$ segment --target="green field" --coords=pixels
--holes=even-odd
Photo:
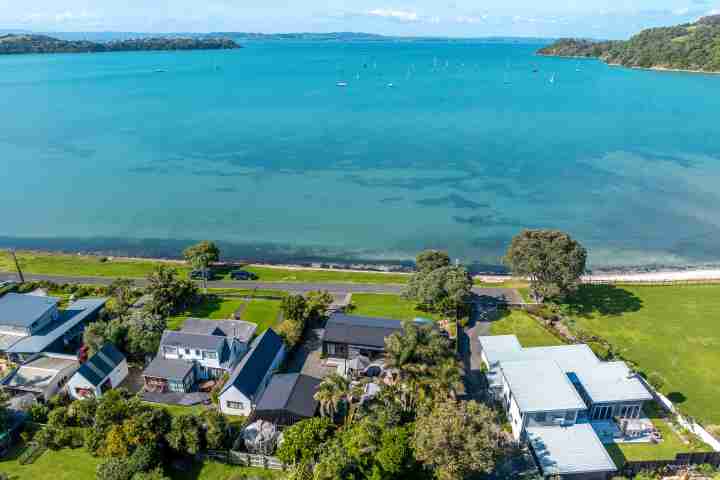
[[[187,317],[215,319],[219,320],[230,319],[238,308],[244,307],[241,319],[258,325],[257,334],[261,333],[276,323],[280,309],[281,300],[259,298],[247,299],[235,297],[216,296],[206,300],[195,306],[168,319],[168,329],[179,330]]]
[[[23,272],[27,274],[36,274],[70,276],[143,278],[147,276],[155,266],[162,262],[147,260],[109,259],[103,262],[100,260],[107,257],[40,252],[21,251],[16,253]],[[250,265],[246,265],[241,268],[257,275],[258,281],[271,282],[343,282],[380,284],[407,283],[407,274],[372,272],[353,272],[325,270],[278,268]],[[9,254],[0,250],[0,271],[15,272],[15,266]],[[190,271],[189,267],[180,262],[169,262],[185,276]],[[217,279],[229,280],[229,268],[219,272]]]
[[[720,285],[674,285],[670,286],[587,286],[582,288],[574,300],[564,307],[570,310],[574,323],[571,327],[596,334],[611,342],[624,358],[637,364],[642,373],[658,372],[666,382],[661,390],[682,410],[705,424],[720,424],[720,328],[718,322],[720,318]]]
[[[352,294],[352,303],[355,307],[350,313],[353,315],[388,318],[399,320],[411,320],[417,317],[430,318],[437,320],[441,318],[439,315],[423,312],[415,308],[414,302],[405,299],[397,295],[381,294],[356,294]]]
[[[20,465],[17,461],[18,450],[12,451],[7,458],[0,460],[0,472],[8,474],[12,480],[96,480],[96,469],[101,459],[91,456],[85,449],[65,449],[58,451],[48,450],[31,465]],[[167,472],[173,480],[231,480],[233,476],[242,473],[251,474],[264,479],[280,478],[280,472],[274,472],[261,469],[234,467],[213,462],[205,462],[203,463],[195,463],[189,471],[173,471]]]
[[[549,346],[562,344],[561,341],[541,326],[537,321],[529,316],[524,310],[505,310],[500,319],[492,323],[490,333],[493,335],[506,335],[515,334],[523,347]]]

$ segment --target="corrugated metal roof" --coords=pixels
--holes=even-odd
[[[522,362],[501,362],[501,369],[522,412],[535,412],[583,409],[587,408],[580,396],[566,375],[553,360],[548,360]]]
[[[81,365],[77,373],[89,381],[92,385],[97,386],[101,384],[108,376],[125,358],[112,344],[106,343],[98,352]]]
[[[275,333],[272,329],[268,329],[253,342],[249,351],[235,368],[229,380],[223,390],[223,392],[233,386],[249,398],[253,397],[257,391],[263,379],[270,368],[274,359],[284,346],[281,337]]]
[[[577,424],[567,427],[530,427],[526,429],[529,441],[544,475],[564,475],[599,472],[615,472],[617,468],[607,451],[597,436],[590,424]]]
[[[181,381],[185,379],[190,372],[194,367],[193,363],[175,359],[165,359],[158,355],[145,369],[143,372],[143,376],[173,380],[177,380]]]
[[[254,335],[257,328],[256,324],[249,322],[237,320],[217,320],[193,318],[187,318],[183,324],[181,332],[209,335],[223,336],[237,339],[244,343],[249,343]]]
[[[4,325],[27,328],[34,322],[44,315],[50,309],[55,308],[59,300],[57,298],[13,293],[12,292],[0,297],[0,325]]]
[[[313,417],[317,409],[318,402],[314,399],[314,395],[321,380],[309,376],[295,373],[293,374],[276,374],[272,378],[256,407],[256,411],[259,416],[264,412],[286,411],[298,416],[308,418]]]
[[[51,323],[31,336],[24,337],[6,349],[10,353],[38,353],[46,349],[49,345],[90,316],[100,310],[107,301],[106,297],[96,299],[84,299],[78,300],[69,305],[66,309],[60,311],[58,320]]]
[[[180,331],[173,331],[167,330],[162,333],[161,346],[185,347],[193,349],[220,351],[226,341],[226,337],[222,336],[205,334],[187,333]]]
[[[323,340],[327,342],[341,343],[368,346],[378,348],[384,348],[384,344],[385,338],[402,329],[402,325],[400,321],[391,319],[367,317],[355,316],[340,314],[335,314],[328,319],[325,330]]]

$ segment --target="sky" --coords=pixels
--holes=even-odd
[[[625,38],[646,27],[678,24],[694,20],[701,16],[720,12],[720,0],[404,0],[97,0],[0,0],[0,28],[52,32],[85,32],[108,31],[153,33],[231,31],[276,33],[281,32],[325,32],[350,31],[409,36],[419,35],[461,37],[507,36],[546,37],[577,36],[596,38]]]

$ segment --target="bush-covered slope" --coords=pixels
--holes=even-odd
[[[617,64],[630,67],[689,70],[711,72],[720,72],[720,14],[702,18],[694,23],[668,27],[655,28],[644,30],[627,41],[593,42],[588,40],[562,39],[540,50],[538,54],[571,57],[596,57],[610,64]]]

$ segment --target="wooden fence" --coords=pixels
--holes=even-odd
[[[249,467],[255,467],[276,470],[285,470],[286,466],[276,457],[242,452],[231,450],[208,450],[198,454],[198,458],[205,460],[212,460],[223,463],[233,465]]]
[[[689,453],[677,454],[675,460],[641,461],[627,461],[623,468],[622,474],[628,477],[632,477],[644,471],[652,472],[664,470],[669,471],[674,471],[692,466],[696,466],[704,464],[710,464],[717,468],[720,468],[720,452],[698,452],[694,453]]]

